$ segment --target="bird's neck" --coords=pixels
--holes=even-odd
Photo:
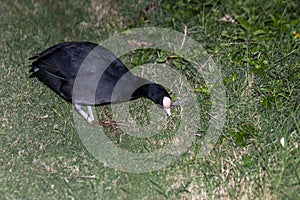
[[[142,97],[148,97],[149,88],[151,83],[148,81],[149,82],[145,82],[145,84],[144,84],[137,89],[135,91],[132,95],[132,99],[136,99]]]

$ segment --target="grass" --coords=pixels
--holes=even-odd
[[[0,93],[1,116],[0,149],[0,199],[198,199],[299,199],[300,182],[299,119],[300,109],[299,98],[300,60],[299,49],[300,39],[299,4],[295,1],[274,0],[269,2],[228,0],[224,1],[208,1],[201,3],[195,0],[185,1],[163,1],[152,10],[143,11],[149,3],[145,1],[88,1],[3,1],[0,10],[1,20],[0,32],[1,36]],[[185,25],[188,29],[188,36],[200,42],[218,65],[222,68],[223,80],[227,94],[227,119],[222,134],[209,156],[201,159],[199,152],[201,145],[201,137],[196,138],[191,148],[178,160],[163,170],[140,174],[128,173],[104,166],[91,155],[82,143],[75,129],[70,105],[65,102],[37,80],[28,78],[29,63],[27,58],[58,42],[76,40],[100,41],[130,27],[143,27],[146,26],[164,27],[183,32]],[[121,57],[127,65],[132,67],[151,62],[165,62],[169,52],[150,50],[140,50]],[[137,151],[161,147],[152,141],[143,141],[123,134],[113,129],[106,129],[110,139],[123,147]],[[201,129],[198,136],[206,133],[210,105],[209,94],[202,80],[193,83],[194,90],[201,106]],[[189,63],[181,59],[170,59],[168,64],[186,75],[190,81],[195,79],[193,71],[189,71]],[[226,14],[230,14],[235,22],[219,22]],[[106,108],[98,108],[109,117],[110,110]],[[167,142],[172,139],[165,136],[156,138]],[[131,106],[145,105],[143,100]],[[283,137],[285,141],[284,146],[280,142]]]

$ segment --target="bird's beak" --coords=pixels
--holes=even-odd
[[[170,119],[173,119],[170,109],[171,108],[164,108],[165,113],[166,112]]]

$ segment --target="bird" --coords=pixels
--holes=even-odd
[[[162,108],[165,113],[172,119],[172,115],[170,109],[172,102],[170,95],[166,89],[162,85],[134,75],[121,61],[117,56],[103,46],[90,42],[78,42],[63,42],[55,45],[29,58],[32,62],[29,77],[35,77],[45,84],[65,100],[73,104],[76,111],[89,123],[93,123],[95,120],[91,106],[98,106],[125,102],[137,99],[143,97],[149,99]],[[82,105],[87,107],[87,113],[82,109]]]

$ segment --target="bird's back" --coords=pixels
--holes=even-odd
[[[30,60],[34,60],[30,72],[36,77],[50,87],[62,97],[68,101],[81,104],[90,105],[99,105],[111,103],[112,99],[111,98],[115,86],[121,77],[126,73],[127,77],[126,88],[128,89],[137,80],[142,80],[130,73],[127,67],[112,53],[103,47],[93,43],[87,42],[67,42],[58,44],[30,58]],[[125,101],[130,99],[120,99],[120,101]],[[74,84],[76,89],[73,91]]]

